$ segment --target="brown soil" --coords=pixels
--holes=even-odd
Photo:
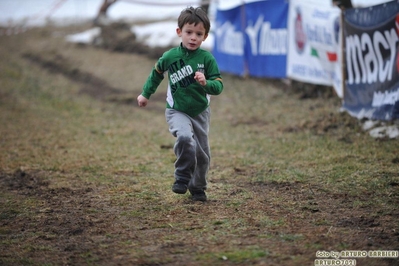
[[[274,182],[250,183],[242,180],[237,183],[234,190],[228,192],[231,198],[248,190],[254,193],[254,198],[232,210],[227,210],[223,208],[225,202],[210,200],[205,205],[188,202],[184,203],[186,210],[170,212],[170,215],[153,220],[141,217],[127,219],[119,214],[127,210],[121,202],[115,203],[101,196],[103,188],[88,184],[83,184],[78,188],[50,188],[48,182],[41,177],[49,173],[16,171],[13,175],[0,174],[0,186],[2,190],[14,194],[20,201],[34,197],[41,204],[28,210],[32,215],[22,216],[12,210],[1,211],[1,227],[16,238],[27,238],[31,243],[33,249],[24,251],[24,255],[39,265],[51,262],[56,265],[81,265],[92,261],[96,265],[202,265],[200,261],[196,261],[190,256],[199,249],[211,252],[235,243],[239,246],[256,246],[281,250],[285,256],[269,254],[265,264],[260,260],[253,264],[265,265],[309,265],[316,254],[307,254],[307,245],[320,246],[329,252],[344,241],[349,247],[342,246],[342,250],[372,250],[387,249],[398,250],[399,234],[396,230],[399,211],[374,210],[366,208],[358,209],[352,204],[356,201],[366,201],[375,197],[371,192],[355,198],[347,194],[331,193],[320,187],[299,183],[282,183]],[[193,237],[196,230],[210,230],[216,233],[224,226],[222,219],[211,228],[206,228],[200,223],[201,217],[215,217],[215,215],[237,221],[246,218],[245,230],[241,230],[240,235],[220,236],[213,245],[205,239]],[[122,245],[131,240],[152,255],[138,258],[132,257]],[[277,225],[269,224],[266,233],[263,225],[251,218],[254,214],[253,210],[266,213],[276,221]],[[397,259],[357,259],[359,265],[397,265]],[[155,207],[145,202],[136,202],[133,208],[138,210]],[[235,169],[238,181],[240,176],[252,175],[250,169]],[[14,257],[14,250],[3,250],[0,260]],[[224,184],[225,180],[211,180],[214,190]],[[167,242],[161,241],[166,235],[174,235],[178,240]],[[304,246],[292,245],[297,238],[302,239]],[[170,225],[180,220],[184,221],[178,229]],[[258,238],[263,235],[273,236],[282,240],[277,242],[269,237]],[[399,196],[387,200],[399,204]],[[281,217],[287,220],[282,226],[277,224]],[[159,199],[159,207],[169,208]],[[298,257],[297,263],[288,259],[293,256]],[[238,265],[226,261],[222,265]],[[298,212],[290,212],[294,207]],[[395,183],[391,187],[397,187],[399,184]],[[81,255],[87,253],[87,259]]]

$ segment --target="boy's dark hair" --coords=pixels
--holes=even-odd
[[[195,27],[197,24],[202,22],[204,26],[206,35],[209,33],[210,29],[210,22],[207,14],[202,8],[198,7],[196,8],[192,7],[188,7],[181,12],[179,17],[178,20],[178,26],[181,30],[185,24],[193,24],[194,22]]]

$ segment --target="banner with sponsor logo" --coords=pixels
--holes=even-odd
[[[246,13],[245,14],[246,21],[245,34],[245,56],[248,67],[248,71],[251,76],[260,77],[265,77],[286,78],[287,46],[287,28],[288,2],[279,0],[264,1],[250,3],[245,6]]]
[[[287,64],[287,76],[293,79],[304,82],[329,86],[333,86],[339,97],[342,97],[342,78],[340,38],[340,9],[320,0],[320,5],[310,0],[291,0],[290,3],[287,23],[289,38]]]
[[[391,120],[399,118],[399,16],[399,1],[395,0],[384,4],[377,5],[372,7],[355,9],[348,9],[343,12],[344,18],[345,60],[345,88],[343,106],[350,114],[360,119],[365,118],[380,120]]]
[[[221,71],[242,76],[245,74],[244,61],[244,41],[242,17],[241,13],[243,7],[239,6],[229,10],[222,11],[220,10],[217,11],[214,34],[215,38],[215,42],[213,50],[213,54],[218,64],[220,71]]]
[[[248,74],[252,76],[263,77],[283,78],[286,77],[287,43],[287,29],[288,1],[274,0],[268,0],[248,3],[244,5],[228,10],[218,10],[216,15],[215,38],[215,44],[213,53],[219,65],[220,70],[224,72],[242,75]]]

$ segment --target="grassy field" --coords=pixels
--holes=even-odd
[[[188,195],[177,195],[172,192],[174,155],[173,150],[174,138],[169,134],[164,115],[166,84],[165,80],[145,110],[137,107],[135,100],[155,60],[142,55],[110,52],[106,50],[66,43],[63,37],[81,28],[47,28],[28,30],[20,35],[0,36],[0,265],[314,265],[317,251],[374,250],[399,250],[399,143],[397,139],[374,139],[361,129],[359,121],[340,111],[341,101],[330,93],[323,92],[317,97],[307,97],[278,81],[235,77],[223,74],[225,89],[221,95],[211,98],[212,117],[210,139],[213,159],[209,176],[208,201],[204,203],[191,201]],[[355,258],[358,265],[398,265],[398,258]]]

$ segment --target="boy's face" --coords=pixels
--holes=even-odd
[[[203,41],[205,41],[208,35],[206,34],[205,33],[205,29],[202,22],[201,23],[197,23],[197,25],[191,24],[185,24],[182,29],[178,28],[177,27],[176,31],[179,37],[181,37],[183,46],[187,49],[190,50],[195,50],[200,47]]]

